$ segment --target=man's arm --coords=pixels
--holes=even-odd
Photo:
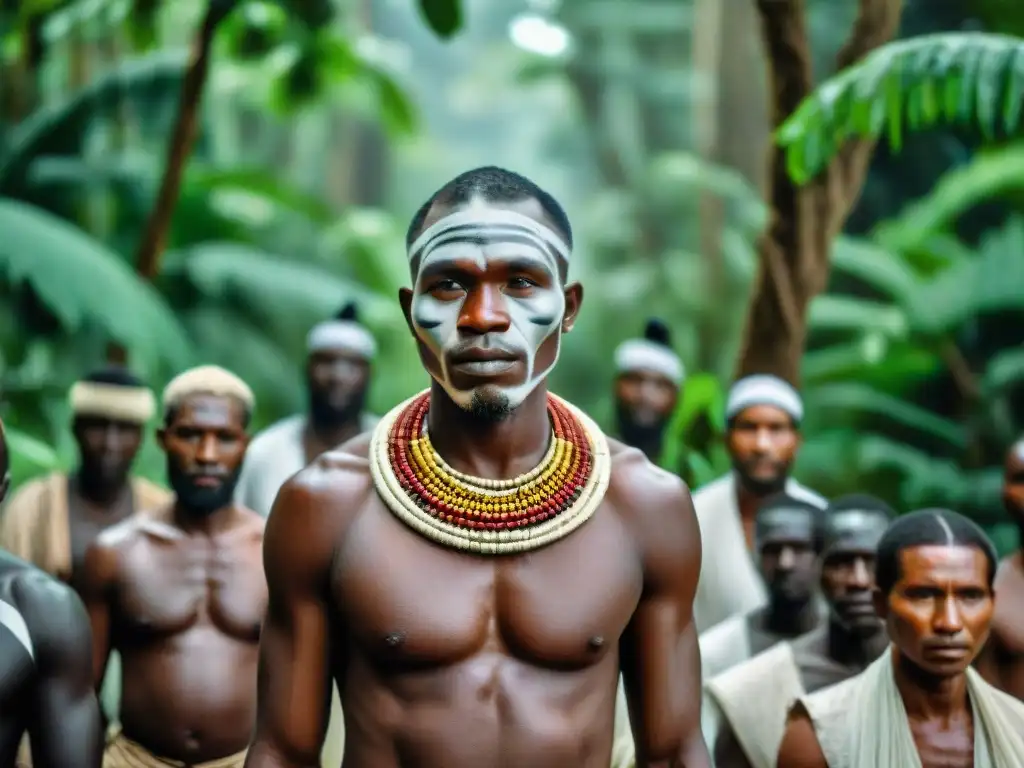
[[[280,490],[269,517],[264,536],[264,566],[270,598],[260,640],[257,723],[244,768],[318,768],[329,717],[331,690],[329,580],[334,550],[339,538],[338,505],[351,502],[353,489],[344,487],[345,472],[326,466],[323,457],[287,482]]]
[[[777,760],[777,768],[830,768],[816,736],[811,720],[802,706],[796,704],[789,717]]]
[[[36,677],[28,723],[28,730],[34,768],[100,768],[104,742],[103,724],[92,678],[91,637],[88,616],[73,590],[41,573],[32,573],[16,586],[17,600],[31,637],[35,659]]]
[[[634,733],[638,766],[673,768],[707,768],[712,764],[701,731],[701,667],[697,632],[693,619],[693,602],[701,567],[701,546],[699,529],[688,489],[677,477],[625,456],[616,483],[616,502],[628,506],[627,517],[644,557],[644,591],[639,605],[623,638],[621,662]]]
[[[111,606],[117,582],[119,563],[119,556],[116,545],[107,541],[108,535],[116,532],[112,530],[102,534],[88,547],[81,570],[76,576],[75,582],[85,605],[91,631],[92,657],[90,663],[94,686],[97,692],[102,686],[111,650],[110,641]]]

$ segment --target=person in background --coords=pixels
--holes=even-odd
[[[0,765],[21,768],[100,768],[103,743],[102,719],[92,683],[90,659],[91,642],[88,618],[75,592],[36,567],[0,549],[0,669]],[[10,479],[10,460],[4,429],[0,420],[0,502],[5,498]]]
[[[733,464],[733,471],[697,490],[693,499],[700,526],[704,556],[694,611],[698,629],[703,632],[728,618],[763,606],[768,598],[765,586],[752,556],[754,544],[754,524],[758,506],[767,497],[780,492],[823,509],[828,505],[823,497],[789,477],[801,442],[799,427],[803,416],[803,405],[800,395],[791,385],[774,376],[754,375],[737,381],[730,390],[726,406],[726,445]]]
[[[139,511],[158,507],[170,501],[170,492],[143,478],[130,476],[131,469],[142,444],[144,427],[156,411],[153,393],[140,379],[120,366],[99,369],[72,385],[69,395],[72,417],[71,429],[79,452],[79,466],[71,473],[55,472],[25,484],[13,495],[0,521],[0,543],[7,550],[77,589],[77,579],[87,548],[100,532]],[[111,661],[102,698],[106,716],[115,722],[118,715],[118,692],[120,688],[120,660],[116,655]]]
[[[717,768],[773,768],[784,731],[788,709],[801,694],[810,693],[859,674],[884,651],[888,641],[872,603],[877,544],[896,513],[881,500],[867,495],[855,494],[835,500],[825,513],[824,549],[821,561],[820,587],[830,613],[827,623],[791,641],[783,642],[715,677],[705,681],[705,737],[711,747]]]
[[[308,393],[308,411],[281,420],[256,435],[249,447],[236,492],[237,502],[267,517],[282,484],[322,453],[373,427],[379,419],[364,411],[377,345],[370,331],[360,322],[356,305],[350,302],[332,319],[320,323],[311,330],[307,338],[306,380]],[[344,740],[344,727],[339,694],[334,690],[330,720],[322,761],[327,765],[340,765]]]
[[[357,306],[350,302],[332,319],[320,323],[311,330],[307,338],[306,378],[308,395],[308,412],[288,417],[270,426],[254,437],[248,451],[236,492],[237,502],[267,517],[282,483],[322,453],[373,427],[378,419],[364,411],[377,345],[369,330],[359,322]]]
[[[767,498],[757,510],[755,545],[759,570],[767,586],[768,600],[765,606],[726,619],[700,636],[703,679],[708,680],[784,640],[793,639],[814,629],[824,619],[817,593],[824,511],[816,506],[783,493]]]
[[[101,533],[88,550],[82,576],[82,591],[92,627],[93,677],[100,682],[111,649],[120,650],[124,665],[121,728],[110,737],[104,758],[104,768],[131,768],[182,765],[203,768],[241,768],[255,719],[258,645],[267,605],[267,587],[261,562],[264,518],[232,501],[248,441],[247,427],[255,404],[251,389],[235,375],[216,366],[202,366],[182,373],[168,384],[163,397],[163,425],[157,436],[167,458],[167,473],[176,495],[166,506],[144,511]]]
[[[653,462],[658,463],[664,434],[677,402],[682,394],[685,372],[681,359],[672,348],[670,331],[664,323],[655,318],[647,322],[643,338],[625,340],[615,351],[614,359],[616,374],[614,394],[616,423],[619,439],[625,444],[640,450]]]
[[[1005,462],[1002,494],[1005,509],[1021,532],[1020,548],[1002,561],[996,576],[995,587],[996,599],[991,635],[977,662],[977,669],[991,684],[1024,701],[1024,440],[1019,440],[1008,452]]]
[[[848,680],[799,698],[791,711],[778,756],[777,768],[860,768],[867,766],[942,768],[1020,768],[1024,763],[1024,703],[988,684],[971,666],[987,639],[994,610],[993,584],[998,561],[994,547],[981,528],[963,516],[945,509],[927,509],[903,516],[891,524],[878,545],[874,608],[885,624],[891,646],[862,673]]]

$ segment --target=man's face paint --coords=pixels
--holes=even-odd
[[[563,275],[570,249],[552,229],[524,214],[483,204],[475,204],[445,217],[430,227],[411,246],[409,255],[415,281],[411,306],[411,323],[420,345],[420,353],[427,370],[458,406],[471,411],[483,404],[507,411],[518,407],[553,368],[559,355],[560,329],[566,307]]]

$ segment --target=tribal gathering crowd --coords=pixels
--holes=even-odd
[[[828,500],[789,477],[801,441],[802,399],[792,385],[767,374],[739,379],[729,391],[725,415],[732,472],[694,491],[654,463],[666,424],[685,386],[684,367],[659,321],[615,351],[616,438],[546,385],[583,305],[584,288],[568,279],[574,236],[560,203],[521,175],[490,166],[459,175],[430,197],[411,221],[407,239],[411,284],[398,298],[431,387],[377,419],[364,406],[377,344],[351,304],[308,336],[308,410],[249,438],[254,393],[240,378],[218,366],[195,367],[174,378],[159,398],[125,368],[105,368],[76,382],[69,394],[80,461],[75,470],[32,480],[9,495],[0,526],[0,767],[411,768],[775,768],[1021,768],[1024,764],[1024,562],[1020,551],[1001,562],[979,526],[951,509],[895,510],[868,494]],[[156,417],[170,492],[130,474],[148,422]],[[1003,496],[1006,510],[1024,530],[1024,441],[1007,449]],[[11,476],[6,441],[0,443],[4,496]]]

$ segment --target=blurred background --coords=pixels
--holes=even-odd
[[[213,361],[249,381],[258,398],[257,429],[304,407],[304,338],[309,328],[354,298],[381,345],[369,405],[378,414],[427,384],[395,297],[407,278],[403,239],[408,220],[423,200],[455,173],[495,163],[529,176],[565,204],[578,237],[571,275],[587,289],[582,319],[566,341],[552,387],[611,427],[612,350],[657,314],[671,327],[690,376],[665,448],[664,464],[698,486],[728,467],[720,441],[722,393],[734,376],[758,262],[756,241],[766,222],[767,150],[771,139],[766,57],[754,0],[478,0],[418,4],[410,0],[319,0],[303,3],[212,0],[26,0],[0,3],[0,384],[17,483],[75,460],[66,397],[73,380],[118,355],[158,389],[187,365]],[[968,126],[931,129],[879,142],[863,190],[833,245],[828,289],[811,303],[801,382],[809,411],[797,476],[825,494],[871,491],[903,510],[929,505],[952,506],[982,521],[1005,551],[1016,539],[998,500],[1002,455],[1024,426],[1019,387],[1024,380],[1024,147]],[[999,0],[905,0],[898,38],[971,30],[1015,34],[1024,29],[1024,4]],[[807,36],[816,79],[829,77],[858,12],[858,0],[807,0]],[[171,134],[191,105],[185,75],[203,37],[212,41],[191,155],[177,157]],[[165,240],[146,230],[169,159],[184,171]],[[142,474],[163,482],[163,458],[149,438],[139,465]],[[967,111],[986,109],[984,87],[963,96]],[[234,6],[211,30],[202,22],[217,4]],[[983,57],[969,73],[984,86]]]

